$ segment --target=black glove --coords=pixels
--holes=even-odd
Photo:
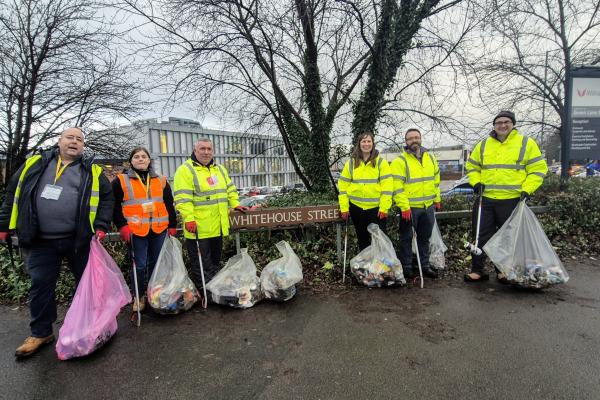
[[[521,201],[528,201],[530,198],[530,194],[525,191],[521,191],[520,198]]]
[[[473,186],[474,193],[477,195],[481,195],[483,192],[485,188],[485,185],[481,183],[478,183]]]

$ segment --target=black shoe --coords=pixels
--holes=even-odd
[[[415,274],[413,269],[412,268],[410,269],[404,269],[403,272],[404,278],[407,280],[409,280],[415,277]]]
[[[423,275],[432,279],[437,279],[438,277],[438,272],[430,268],[426,269],[425,269],[422,271]]]

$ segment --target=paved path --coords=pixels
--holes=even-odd
[[[57,361],[52,346],[26,361],[16,362],[12,353],[27,331],[29,320],[25,309],[0,308],[0,398],[17,399],[372,399],[600,399],[600,284],[600,262],[571,265],[567,266],[572,278],[567,285],[542,292],[519,291],[491,282],[468,286],[461,282],[426,282],[427,288],[363,289],[328,295],[302,294],[287,304],[261,303],[252,309],[241,311],[212,306],[207,311],[195,309],[184,315],[169,318],[145,316],[141,330],[131,326],[125,314],[120,317],[120,331],[106,346],[90,357],[66,362]]]

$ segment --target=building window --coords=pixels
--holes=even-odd
[[[258,142],[254,142],[250,144],[250,153],[255,155],[264,154],[266,151],[266,147],[267,149],[266,143],[262,141]]]
[[[230,136],[228,145],[226,150],[226,154],[242,154],[242,146],[241,142],[239,138],[231,138]]]
[[[227,159],[224,164],[229,173],[233,173],[237,174],[242,173],[244,172],[243,163],[244,162],[240,159]]]
[[[166,131],[165,133],[164,131],[160,133],[160,151],[163,155],[164,154],[168,153],[167,136]]]
[[[285,145],[281,144],[275,147],[274,147],[273,151],[275,155],[282,156],[284,155],[284,146]]]
[[[277,172],[281,171],[282,163],[281,164],[281,159],[272,159],[271,162],[271,172]]]
[[[265,159],[258,159],[256,160],[257,164],[257,168],[256,171],[259,172],[266,172],[266,164]]]

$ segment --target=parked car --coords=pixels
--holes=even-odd
[[[263,195],[254,195],[256,196],[249,197],[243,198],[245,199],[240,200],[240,204],[244,206],[249,207],[251,210],[259,208],[267,204],[267,196]]]
[[[283,186],[274,186],[271,188],[271,192],[274,194],[281,194],[283,189]]]
[[[251,189],[251,187],[244,187],[238,190],[238,194],[241,196],[248,196]]]
[[[260,194],[260,189],[257,187],[251,187],[247,195],[250,196],[255,196]]]
[[[456,195],[467,196],[469,199],[473,197],[474,192],[472,187],[469,183],[467,175],[454,182],[454,185],[449,190],[442,193],[441,194],[442,197],[452,196]]]

